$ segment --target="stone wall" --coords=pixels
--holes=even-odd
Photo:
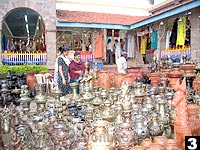
[[[194,9],[190,12],[192,12],[191,15],[191,49],[192,59],[196,59],[200,64],[200,17],[199,19],[200,13],[199,14],[200,10],[200,7],[198,7]]]
[[[53,69],[54,67],[55,62],[56,58],[56,0],[25,0],[21,1],[17,0],[1,0],[0,11],[0,32],[1,34],[3,20],[8,13],[12,12],[12,10],[22,7],[31,9],[38,13],[42,18],[44,22],[45,26],[45,37],[47,52],[47,64],[46,64],[49,69]],[[0,54],[1,52],[1,46],[0,47]],[[0,58],[0,64],[1,62],[1,56]]]

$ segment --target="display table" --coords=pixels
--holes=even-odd
[[[92,61],[93,60],[93,56],[92,51],[77,51],[78,52],[81,54],[81,60],[86,61]],[[72,59],[74,58],[74,54],[76,51],[70,51],[68,56],[71,60]]]
[[[173,49],[175,48],[171,49],[165,49],[161,50],[161,58],[165,58],[169,56],[170,56],[170,58],[174,61],[177,59],[179,59],[179,62],[182,55],[183,57],[185,54],[186,58],[191,58],[191,51],[190,47],[185,47],[183,48],[179,48]]]

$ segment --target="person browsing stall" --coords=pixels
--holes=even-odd
[[[58,86],[58,87],[61,91],[62,92],[62,96],[66,96],[66,94],[71,93],[71,89],[69,85],[69,81],[68,83],[69,78],[68,74],[70,61],[67,56],[68,54],[68,50],[61,47],[59,49],[60,53],[61,52],[60,56],[57,57],[55,65],[54,81]]]
[[[122,52],[121,55],[122,56],[118,58],[116,63],[117,65],[118,74],[119,73],[126,74],[127,70],[127,59],[126,61],[127,57],[127,53],[126,52]]]
[[[111,41],[111,39],[108,39],[107,45],[106,48],[107,49],[106,52],[106,64],[111,64],[112,65],[113,64],[112,55],[113,51],[113,47]]]
[[[75,82],[79,82],[79,79],[83,76],[85,69],[84,63],[85,62],[81,61],[81,56],[79,52],[75,52],[74,55],[74,60],[72,60],[69,66],[70,81],[71,83]],[[77,90],[77,93],[79,93],[79,87]]]

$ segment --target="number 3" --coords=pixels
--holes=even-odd
[[[187,146],[189,150],[196,150],[197,148],[197,142],[196,138],[189,138],[188,141],[191,142],[191,146]]]

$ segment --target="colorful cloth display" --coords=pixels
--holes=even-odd
[[[140,53],[142,54],[146,54],[146,48],[147,44],[147,40],[144,36],[142,37],[141,38],[141,42]]]
[[[104,37],[103,33],[97,33],[94,37],[94,58],[99,59],[104,58]]]
[[[186,18],[187,17],[183,16],[178,20],[178,26],[177,37],[176,46],[184,46],[185,45],[186,31]]]
[[[170,47],[170,37],[172,33],[170,30],[168,30],[166,36],[166,47],[164,48],[169,49]]]
[[[129,34],[127,38],[128,42],[127,43],[127,51],[128,55],[126,55],[130,58],[134,58],[135,56],[135,40],[134,35]]]
[[[158,37],[157,31],[152,31],[154,32],[150,34],[151,44],[151,50],[155,50],[154,51],[157,49]]]
[[[190,47],[184,47],[180,49],[165,49],[161,51],[161,58],[165,58],[169,56],[170,56],[171,59],[176,60],[174,59],[179,59],[182,57],[180,56],[186,55],[187,59],[191,58],[191,51]]]

